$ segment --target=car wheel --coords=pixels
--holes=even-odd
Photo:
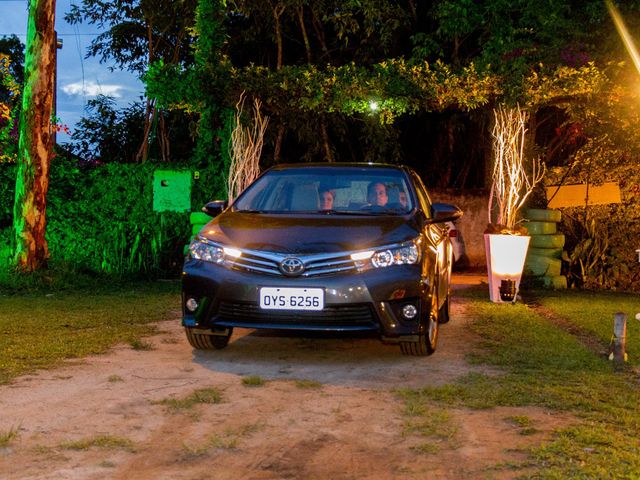
[[[185,328],[185,333],[190,345],[196,349],[203,350],[223,349],[227,346],[232,333],[232,329],[229,329],[228,333],[224,335],[216,335],[195,333],[192,328]]]
[[[405,355],[420,356],[428,356],[434,353],[436,349],[437,343],[439,320],[439,312],[437,304],[437,298],[435,290],[431,297],[432,298],[430,311],[425,320],[424,331],[419,333],[417,341],[400,341],[401,352]]]

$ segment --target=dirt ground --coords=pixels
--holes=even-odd
[[[441,327],[438,351],[430,358],[403,357],[397,346],[383,345],[375,338],[303,338],[238,330],[227,349],[213,352],[196,352],[187,344],[177,316],[159,324],[160,334],[147,339],[155,347],[151,350],[135,350],[123,344],[109,353],[19,379],[0,388],[0,433],[18,428],[17,438],[0,450],[0,479],[243,479],[504,479],[523,474],[500,466],[526,459],[524,450],[545,440],[553,430],[572,420],[537,408],[501,408],[483,411],[450,409],[444,423],[449,432],[447,436],[406,428],[413,419],[405,414],[404,403],[395,392],[399,388],[446,384],[472,371],[487,371],[467,363],[465,357],[478,343],[467,327],[474,317],[460,300],[454,302],[451,322]],[[215,387],[223,395],[221,404],[200,404],[178,412],[160,401],[188,397],[196,389]],[[527,416],[535,428],[526,436],[513,419]],[[263,386],[246,386],[241,379],[256,375],[267,381]]]

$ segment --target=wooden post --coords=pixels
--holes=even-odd
[[[614,326],[613,349],[613,358],[614,362],[620,365],[624,364],[626,355],[625,351],[626,343],[626,332],[627,314],[620,312],[616,312],[614,319]]]

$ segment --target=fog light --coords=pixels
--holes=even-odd
[[[417,314],[417,309],[414,305],[408,304],[402,307],[402,314],[405,318],[409,319],[413,319]]]
[[[193,298],[189,298],[186,302],[185,305],[188,311],[190,312],[194,312],[197,310],[198,306],[198,302]]]

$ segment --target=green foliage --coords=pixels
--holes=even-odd
[[[114,61],[117,67],[141,74],[145,71],[148,60],[163,59],[168,62],[185,63],[192,63],[191,45],[192,37],[189,33],[194,24],[194,13],[198,0],[184,0],[180,1],[166,0],[119,0],[104,2],[89,0],[84,0],[72,4],[70,10],[65,16],[65,20],[72,25],[84,22],[96,26],[103,32],[92,40],[88,55],[100,57],[101,62]]]
[[[21,95],[20,84],[15,75],[16,64],[8,54],[2,53],[3,46],[0,42],[0,164],[5,163],[12,163],[16,161],[18,144],[17,139],[17,131],[16,127],[19,116]]]
[[[222,393],[217,387],[210,387],[196,390],[186,397],[179,399],[171,398],[156,402],[167,406],[173,410],[176,411],[188,410],[200,404],[220,404],[223,400]]]
[[[100,95],[95,98],[88,100],[85,110],[87,115],[78,122],[71,137],[72,142],[64,146],[87,162],[94,162],[107,163],[111,162],[124,163],[130,163],[134,162],[143,133],[144,125],[144,107],[141,102],[135,103],[119,111],[115,109],[116,104],[115,99],[107,96]]]
[[[370,66],[360,66],[353,63],[337,67],[329,66],[321,68],[314,65],[286,66],[278,70],[257,66],[230,69],[230,81],[233,88],[229,101],[236,98],[242,90],[263,100],[267,112],[279,115],[297,112],[332,113],[336,112],[348,115],[371,115],[370,102],[376,100],[380,110],[375,115],[381,123],[388,123],[402,113],[414,113],[420,110],[430,111],[451,108],[470,110],[486,104],[500,91],[496,78],[487,72],[479,72],[473,64],[456,70],[441,62],[412,64],[400,59],[394,59]]]
[[[622,203],[564,209],[563,222],[560,228],[567,236],[567,264],[569,279],[575,286],[640,291],[640,273],[637,268],[638,258],[635,251],[640,245],[637,240],[640,236],[640,173],[637,167],[640,156],[640,133],[637,128],[640,118],[640,94],[637,87],[637,73],[631,65],[611,64],[599,74],[592,74],[598,85],[592,92],[598,95],[574,96],[562,106],[567,119],[557,132],[566,132],[567,142],[572,147],[567,156],[559,161],[554,159],[559,165],[548,173],[546,183],[550,185],[567,184],[580,184],[598,185],[604,182],[617,182],[620,186]]]
[[[260,387],[265,385],[266,381],[261,377],[256,375],[252,375],[252,376],[243,377],[242,380],[242,384],[247,387]]]
[[[51,169],[51,180],[48,196],[47,218],[48,222],[47,235],[52,262],[65,264],[66,268],[81,272],[98,272],[118,277],[141,276],[153,277],[177,274],[181,268],[183,247],[190,237],[189,212],[153,212],[152,207],[152,185],[154,170],[159,167],[151,162],[143,165],[113,163],[95,166],[79,166],[77,162],[59,154],[54,160]],[[198,170],[200,179],[194,181],[192,189],[192,209],[199,210],[205,202],[215,198],[225,198],[223,189],[216,190],[214,186],[219,184],[217,167],[211,165],[191,166],[162,164],[162,168]],[[10,244],[11,207],[3,202],[0,206],[0,260]],[[15,165],[0,165],[0,193],[11,199],[15,183]]]

